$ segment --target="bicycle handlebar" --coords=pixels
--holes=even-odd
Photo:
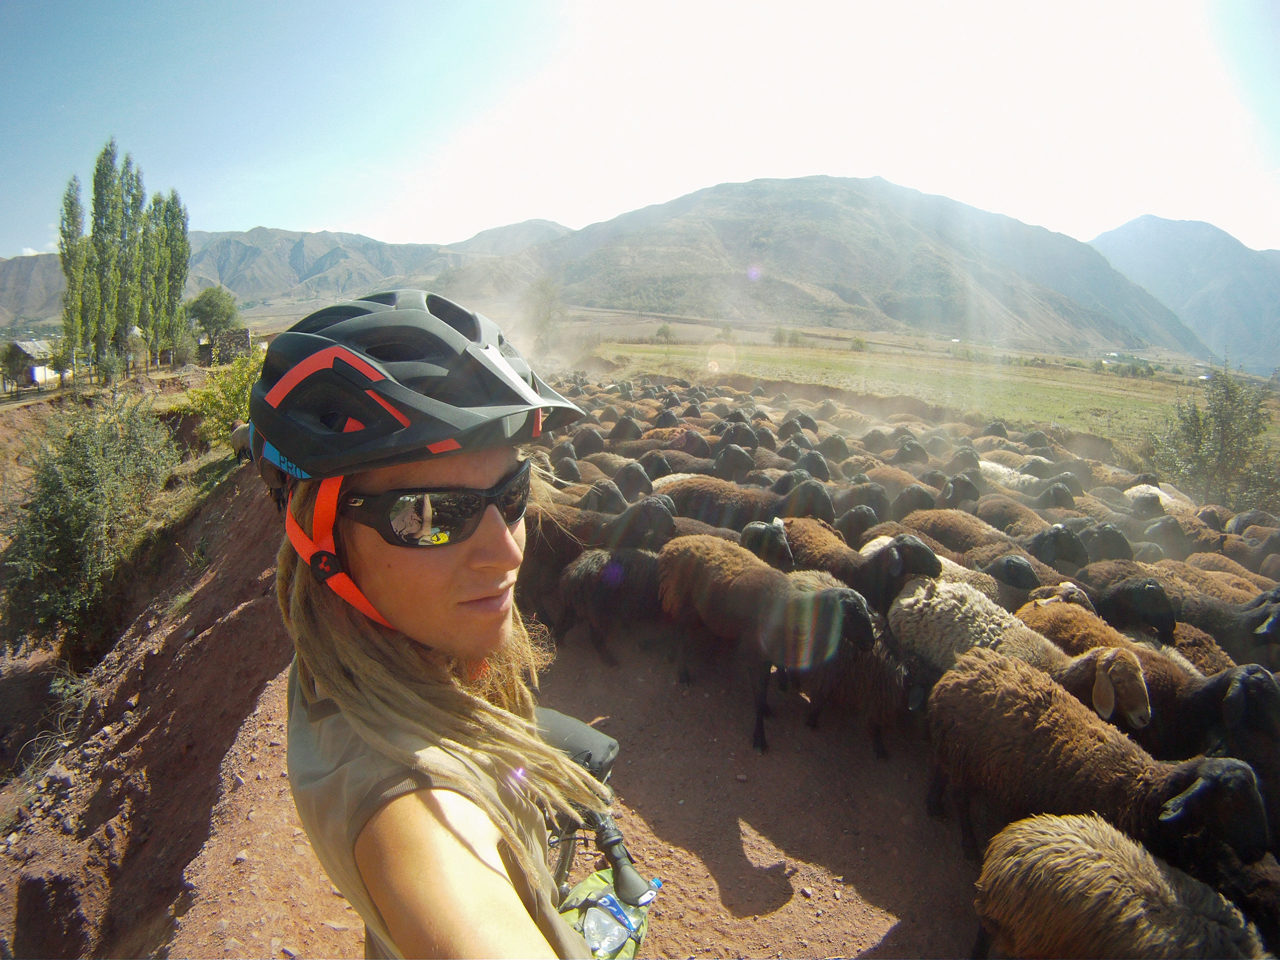
[[[642,906],[650,902],[656,895],[657,891],[653,884],[639,874],[626,848],[621,832],[610,814],[587,811],[585,819],[595,833],[596,846],[605,856],[613,870],[614,888],[620,900],[632,906]]]

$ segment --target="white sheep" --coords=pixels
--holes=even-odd
[[[1110,719],[1116,710],[1129,726],[1140,729],[1151,721],[1150,706],[1141,667],[1133,651],[1097,648],[1072,657],[968,583],[920,578],[908,582],[888,611],[889,630],[904,654],[931,668],[935,676],[951,668],[961,654],[975,647],[986,647],[1024,662],[1053,677],[1083,702],[1090,703],[1102,719]],[[924,677],[926,687],[932,677]]]

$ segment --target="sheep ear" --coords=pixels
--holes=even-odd
[[[889,552],[888,562],[889,564],[889,573],[891,577],[896,577],[902,574],[905,564],[902,552],[896,545],[890,544],[884,548]]]
[[[1233,729],[1241,726],[1244,720],[1248,699],[1245,682],[1245,675],[1240,672],[1233,678],[1223,699],[1223,719],[1228,729]]]
[[[1104,662],[1100,659],[1095,665],[1095,679],[1092,690],[1092,696],[1093,706],[1098,715],[1105,720],[1109,720],[1114,712],[1116,703],[1115,690],[1107,670],[1108,663]]]
[[[1254,634],[1260,637],[1262,642],[1275,642],[1280,635],[1280,612],[1272,612],[1270,616],[1254,630]]]
[[[1192,812],[1194,801],[1200,796],[1209,792],[1212,785],[1202,777],[1198,777],[1186,790],[1166,801],[1162,806],[1158,819],[1163,823],[1177,823]]]

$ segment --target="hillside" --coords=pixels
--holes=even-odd
[[[321,302],[389,286],[427,286],[484,310],[516,314],[528,284],[546,275],[561,284],[567,305],[703,318],[768,331],[778,324],[916,333],[1001,347],[1079,355],[1152,349],[1204,358],[1209,349],[1166,307],[1112,268],[1097,251],[1058,233],[882,181],[811,177],[719,185],[574,231],[545,220],[491,229],[458,244],[385,244],[353,233],[304,233],[263,228],[231,233],[193,232],[189,294],[217,282],[233,290],[248,317],[295,318]],[[60,285],[27,299],[15,282],[11,310],[26,316],[55,315],[47,306]]]
[[[1119,270],[1179,315],[1218,357],[1257,374],[1267,375],[1280,366],[1280,250],[1254,251],[1211,224],[1195,221],[1172,221],[1145,215],[1090,242]]]

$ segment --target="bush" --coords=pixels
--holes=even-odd
[[[261,356],[251,354],[238,357],[225,367],[212,371],[203,387],[194,388],[187,392],[182,408],[183,412],[194,414],[200,418],[199,439],[209,445],[229,442],[230,434],[236,420],[247,421],[249,414],[249,396],[253,383],[257,380],[261,367]]]
[[[1256,507],[1275,510],[1279,482],[1276,478],[1280,457],[1263,439],[1271,418],[1265,406],[1266,390],[1230,373],[1226,368],[1213,372],[1204,384],[1204,409],[1194,398],[1176,402],[1173,415],[1156,444],[1151,458],[1156,467],[1168,472],[1175,483],[1184,484],[1200,503],[1217,503],[1235,510]]]
[[[170,432],[152,415],[146,399],[100,398],[94,406],[78,403],[51,419],[43,439],[32,445],[30,456],[33,472],[11,530],[13,538],[1,561],[5,643],[12,650],[26,640],[51,639],[63,630],[73,642],[97,624],[100,605],[109,598],[111,582],[141,541],[160,492],[179,460]]]

